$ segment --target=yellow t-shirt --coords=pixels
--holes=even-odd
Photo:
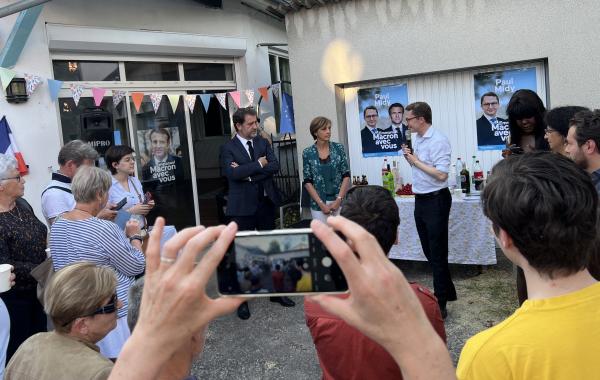
[[[566,379],[570,380],[595,379],[600,378],[600,282],[567,295],[540,300],[528,300],[511,316],[496,326],[482,332],[469,339],[462,351],[457,370],[457,376],[459,380],[475,379],[479,380],[492,379]]]

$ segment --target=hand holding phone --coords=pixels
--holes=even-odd
[[[115,205],[112,209],[113,210],[117,211],[121,209],[127,202],[127,197],[125,197]]]
[[[143,204],[147,204],[154,199],[152,195],[149,191],[144,194],[144,200]]]

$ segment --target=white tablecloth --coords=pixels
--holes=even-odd
[[[449,221],[449,263],[489,265],[496,264],[496,258],[494,238],[490,230],[491,223],[483,214],[479,198],[471,200],[465,200],[453,198]],[[401,219],[398,236],[399,244],[393,246],[389,253],[389,258],[407,260],[426,261],[421,245],[414,220],[414,207],[415,201],[414,197],[404,198],[396,197]]]

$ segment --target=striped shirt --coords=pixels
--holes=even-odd
[[[60,218],[52,225],[50,235],[50,247],[55,271],[73,263],[85,261],[112,268],[116,273],[118,282],[117,287],[117,297],[123,302],[123,306],[118,312],[119,319],[127,315],[128,297],[128,290],[135,280],[135,276],[142,273],[145,268],[145,257],[141,251],[133,247],[122,230],[112,222],[93,217],[83,220],[68,220],[64,218]]]

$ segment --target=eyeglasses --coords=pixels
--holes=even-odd
[[[496,106],[500,104],[497,102],[491,102],[489,103],[483,103],[482,106],[487,107],[492,106]]]
[[[366,115],[365,118],[375,118],[379,116],[376,114],[372,114],[374,115]]]
[[[103,314],[111,314],[115,312],[117,310],[118,306],[118,298],[116,293],[111,296],[111,298],[108,304],[105,305],[96,309],[96,310],[89,314],[84,316],[85,317],[92,317],[96,315]],[[76,319],[81,317],[76,317],[76,318],[68,322],[63,324],[62,327],[65,327],[71,323]]]
[[[421,116],[416,116],[412,117],[409,117],[405,118],[406,122],[408,122],[413,119],[419,118]]]
[[[553,130],[555,129],[545,128],[544,130],[545,134],[549,134],[558,132],[559,131]]]
[[[23,177],[20,175],[13,177],[1,178],[0,180],[7,180],[16,179],[18,183],[19,182],[20,182]]]

